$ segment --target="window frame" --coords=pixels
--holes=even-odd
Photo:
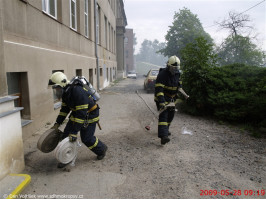
[[[75,31],[77,31],[77,1],[75,0],[69,0],[70,6],[70,28],[74,30]],[[75,22],[74,23],[75,27],[73,27],[72,14],[72,3],[73,1],[75,8],[74,6],[75,15],[74,13]]]
[[[107,28],[108,24],[107,18],[108,17],[104,16],[104,36],[105,40],[104,38],[105,42],[104,40],[105,46],[106,50],[108,47],[108,29],[107,31],[108,26]]]
[[[89,7],[88,3],[89,5],[89,0],[85,0],[84,3],[84,33],[85,37],[89,38]],[[86,22],[87,20],[87,24]]]
[[[57,0],[51,0],[54,1],[55,8],[53,9],[55,9],[54,13],[55,11],[55,15],[54,17],[51,13],[50,0],[42,0],[42,11],[49,16],[55,19],[57,19]]]
[[[100,23],[101,18],[100,20],[101,17],[100,12],[101,12],[100,7],[97,3],[96,8],[96,13],[97,11],[96,20],[96,27],[97,41],[96,40],[97,45],[100,45],[101,44],[100,39],[101,41],[100,34],[101,36],[100,30],[101,32],[100,27],[101,24]]]

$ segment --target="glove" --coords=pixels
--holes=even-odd
[[[71,142],[75,142],[77,139],[77,135],[75,134],[69,134],[69,141]]]
[[[56,123],[55,123],[53,127],[51,127],[51,129],[55,129],[57,133],[58,131],[59,133],[59,128],[60,124]]]
[[[159,111],[164,110],[166,107],[165,103],[160,103],[159,106]]]

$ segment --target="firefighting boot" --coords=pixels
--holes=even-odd
[[[99,160],[101,160],[105,157],[106,153],[106,152],[108,148],[105,144],[104,147],[104,149],[102,153],[103,154],[98,155],[97,158]]]
[[[165,136],[161,138],[161,144],[164,145],[170,141],[171,140],[167,137],[169,136]]]
[[[67,165],[71,163],[72,162],[70,162],[65,164],[63,163],[59,163],[57,164],[57,168],[63,168],[67,166]]]

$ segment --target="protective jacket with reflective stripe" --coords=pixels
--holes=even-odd
[[[182,88],[182,85],[180,79],[180,73],[173,75],[170,72],[167,68],[163,68],[159,73],[156,80],[155,87],[155,96],[154,98],[155,102],[160,103],[158,104],[165,103],[169,103],[173,98],[174,100],[177,98],[178,88]]]
[[[87,118],[89,123],[93,123],[99,121],[99,109],[92,97],[90,96],[88,92],[82,85],[77,84],[75,85],[68,85],[64,88],[62,98],[62,106],[59,114],[56,121],[57,123],[62,124],[69,112],[72,111],[70,117],[69,117],[72,123],[72,126],[70,132],[73,134],[77,134],[80,130],[84,123]],[[87,112],[90,111],[89,113]]]

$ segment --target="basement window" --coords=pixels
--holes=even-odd
[[[82,69],[76,69],[76,76],[82,76]]]
[[[18,98],[14,100],[15,107],[23,107],[23,108],[20,113],[21,114],[22,126],[26,125],[32,121],[31,119],[30,106],[29,91],[28,80],[28,76],[27,72],[7,72],[6,75],[7,75],[8,95],[13,96],[17,96]]]

